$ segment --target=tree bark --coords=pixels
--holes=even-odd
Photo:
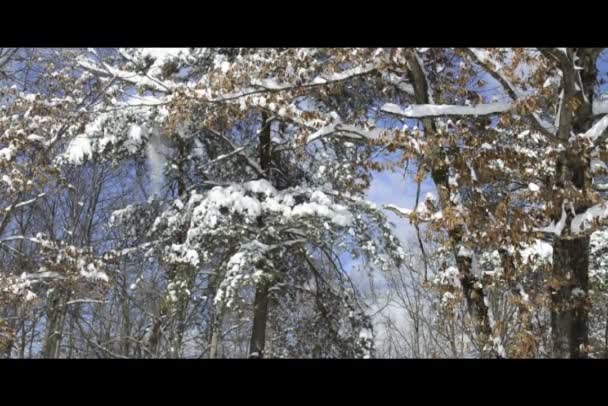
[[[216,310],[212,316],[211,333],[209,343],[209,358],[214,359],[219,358],[219,346],[221,338],[221,330],[222,322],[221,315]]]
[[[264,283],[256,289],[256,293],[254,301],[254,314],[252,332],[250,344],[249,358],[263,358],[264,356],[266,330],[269,296],[268,298],[269,287],[267,283]]]
[[[210,328],[208,344],[209,358],[212,359],[220,358],[219,350],[222,337],[223,306],[218,306],[214,303],[211,303]],[[215,275],[211,275],[209,280],[209,284],[207,296],[210,297],[215,297],[219,282],[219,276]]]
[[[254,313],[251,340],[250,345],[249,358],[263,358],[264,354],[264,350],[268,312],[268,304],[269,300],[268,295],[269,289],[268,282],[262,282],[256,289],[254,304]],[[268,115],[262,112],[262,128],[259,135],[260,145],[260,166],[264,174],[266,179],[270,180],[271,147],[271,124],[268,120]]]
[[[553,256],[553,286],[551,290],[552,307],[551,317],[553,348],[553,358],[587,358],[586,347],[588,343],[588,308],[587,303],[590,242],[589,235],[572,235],[565,230],[565,233],[555,238]],[[571,133],[582,133],[588,130],[593,124],[592,106],[597,75],[596,61],[601,49],[596,48],[578,49],[568,48],[565,56],[561,51],[542,50],[544,55],[557,61],[562,74],[562,85],[563,97],[560,109],[558,136],[564,143],[568,144]],[[556,171],[558,186],[563,187],[573,186],[584,195],[581,200],[573,202],[557,201],[555,207],[561,209],[563,203],[571,203],[576,213],[582,213],[591,205],[590,200],[592,185],[589,153],[583,145],[570,146],[558,159]],[[575,57],[577,65],[582,68],[579,79],[575,64]],[[573,214],[568,211],[567,227]]]
[[[61,342],[63,337],[63,330],[67,309],[68,295],[64,292],[56,288],[56,289],[49,293],[49,303],[47,313],[47,321],[46,334],[43,352],[43,358],[59,358]]]
[[[553,272],[554,282],[557,286],[551,289],[551,299],[552,303],[551,320],[554,358],[587,358],[586,346],[588,345],[588,310],[587,301],[589,257],[589,235],[575,238],[558,238],[555,243],[553,259]]]

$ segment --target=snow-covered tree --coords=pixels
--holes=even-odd
[[[335,109],[342,108],[346,115],[359,106],[347,105],[341,88],[374,68],[353,66],[348,52],[292,49],[229,50],[145,49],[121,49],[113,53],[90,50],[78,58],[80,67],[95,76],[114,98],[94,109],[83,133],[74,138],[59,161],[66,165],[81,164],[90,159],[121,161],[145,158],[149,164],[151,200],[134,204],[116,212],[113,223],[134,236],[146,237],[137,242],[167,270],[166,292],[152,327],[151,348],[159,345],[164,324],[178,313],[184,313],[195,280],[205,278],[213,314],[210,320],[210,356],[215,356],[223,314],[253,305],[250,357],[263,356],[270,301],[309,301],[313,320],[323,318],[325,332],[338,340],[349,340],[353,347],[338,354],[357,354],[356,346],[371,347],[367,339],[359,341],[360,331],[370,328],[361,309],[357,309],[357,290],[347,289],[348,279],[339,263],[341,254],[366,258],[378,268],[397,267],[403,254],[381,209],[363,199],[367,175],[360,164],[371,151],[365,140],[375,135],[367,127],[341,126],[342,119]],[[317,280],[312,290],[298,285]],[[341,306],[341,311],[323,308]],[[302,289],[295,297],[291,289]]]
[[[601,48],[263,48],[1,49],[0,58],[0,342],[5,356],[80,357],[370,357],[374,356],[455,357],[603,357],[606,353],[606,281],[602,256],[605,250],[607,101],[605,97],[606,53]],[[392,169],[412,176],[412,206],[376,205],[366,195],[377,173]],[[403,247],[387,217],[391,211],[413,225],[412,242]],[[436,190],[425,195],[424,184]]]

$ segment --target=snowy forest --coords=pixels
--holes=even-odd
[[[608,51],[603,48],[0,48],[0,358],[488,358],[608,358]]]

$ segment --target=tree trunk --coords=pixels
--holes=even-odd
[[[554,358],[587,358],[586,347],[588,344],[588,282],[590,243],[590,236],[572,235],[567,231],[572,213],[568,213],[566,232],[555,239],[553,257],[553,280],[551,285],[552,303],[552,334]],[[588,130],[593,124],[592,106],[597,77],[597,59],[601,51],[601,48],[567,48],[566,56],[559,51],[543,50],[544,55],[557,60],[562,74],[562,85],[563,97],[560,109],[558,136],[567,145],[572,132],[579,134]],[[561,155],[556,167],[557,185],[561,187],[572,185],[582,193],[583,198],[573,202],[560,200],[555,205],[556,209],[561,209],[564,203],[572,204],[576,213],[583,213],[591,204],[592,181],[590,169],[590,158],[586,146],[570,144],[568,149]],[[580,85],[576,84],[578,73],[574,66],[576,58],[580,71]]]
[[[221,339],[221,332],[222,320],[221,313],[216,310],[212,315],[211,332],[209,343],[209,358],[214,359],[219,358],[219,347]]]
[[[16,332],[17,319],[21,317],[19,317],[18,307],[15,305],[11,308],[13,315],[7,308],[7,314],[9,319],[8,328],[8,333],[6,333],[8,336],[7,340],[3,342],[0,339],[0,348],[5,354],[5,358],[11,358],[12,351],[15,344],[16,336],[14,335]],[[1,322],[1,316],[0,319]]]
[[[222,337],[223,307],[212,302],[210,308],[210,323],[208,344],[209,358],[212,359],[220,358],[219,350]],[[206,295],[211,298],[215,297],[216,295],[220,279],[219,275],[220,269],[216,270],[216,275],[210,275],[208,289]]]
[[[162,317],[163,311],[159,316],[155,318],[151,327],[151,333],[147,345],[149,351],[151,355],[155,357],[158,356],[160,342],[162,330],[161,328],[162,324]]]
[[[130,339],[131,333],[131,324],[128,292],[127,294],[126,288],[123,287],[123,292],[121,298],[122,321],[121,332],[122,346],[121,350],[122,354],[126,357],[130,356],[131,343]]]
[[[456,260],[469,313],[474,320],[476,328],[476,334],[483,350],[492,333],[483,288],[478,285],[478,280],[471,270],[471,258],[459,255],[459,248],[461,244],[461,232],[457,229],[449,231],[450,242],[452,246]],[[439,201],[442,209],[452,206],[448,172],[448,168],[445,164],[445,150],[437,151],[437,156],[431,160],[431,174],[439,195]],[[407,52],[406,57],[410,71],[410,78],[413,84],[416,103],[427,104],[432,102],[429,96],[429,88],[423,68],[420,64],[414,50]],[[427,137],[431,136],[436,133],[435,122],[430,118],[422,119]]]
[[[257,288],[254,303],[254,315],[251,340],[250,345],[249,358],[264,358],[264,353],[266,329],[268,310],[268,304],[269,300],[268,295],[269,287],[267,283],[264,283]]]
[[[268,297],[269,287],[267,282],[262,282],[256,289],[254,304],[254,314],[251,339],[250,344],[249,358],[263,358],[265,341],[269,299]],[[271,124],[268,120],[268,115],[262,112],[262,128],[259,135],[260,145],[260,167],[264,172],[266,179],[270,179],[271,147]]]
[[[589,257],[589,235],[575,238],[559,238],[555,240],[553,259],[553,274],[555,286],[551,291],[552,305],[551,319],[554,358],[587,358],[586,347],[588,343],[588,310],[587,301]]]
[[[489,310],[485,302],[485,296],[481,285],[478,279],[472,272],[472,259],[467,257],[457,256],[457,263],[459,271],[462,277],[461,282],[464,294],[467,304],[467,308],[475,324],[475,329],[478,341],[480,345],[482,352],[486,353],[486,347],[492,335],[492,331],[489,316]]]
[[[60,354],[60,349],[63,333],[64,324],[67,308],[68,295],[64,292],[55,288],[49,294],[49,303],[47,313],[47,321],[46,336],[43,351],[43,358],[59,358]]]

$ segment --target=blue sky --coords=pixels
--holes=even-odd
[[[415,201],[417,184],[410,174],[405,175],[401,172],[391,172],[385,171],[375,173],[368,194],[368,198],[379,206],[386,204],[394,204],[398,206],[413,209],[415,205]],[[390,211],[385,211],[389,219],[395,224],[396,233],[404,243],[415,235],[415,228],[409,224],[409,220],[400,217]],[[435,186],[430,176],[421,184],[420,203],[428,192],[435,194]]]

